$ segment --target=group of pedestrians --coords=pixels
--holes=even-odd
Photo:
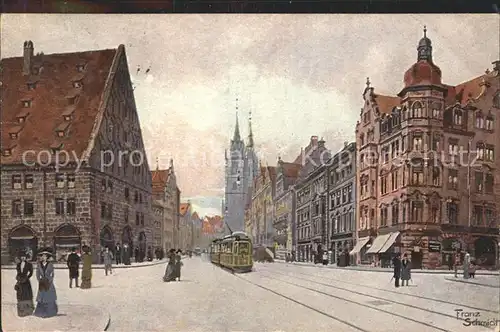
[[[399,283],[401,278],[402,286],[405,286],[405,281],[407,286],[409,286],[409,280],[411,280],[411,261],[408,259],[407,254],[404,254],[402,260],[399,252],[393,259],[393,263],[394,273],[393,277],[395,281],[395,288],[401,287]]]
[[[170,249],[167,255],[168,261],[163,279],[164,282],[176,281],[180,281],[181,275],[181,269],[183,265],[181,260],[182,250],[178,249],[177,251],[174,249]]]

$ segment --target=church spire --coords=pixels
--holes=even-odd
[[[238,99],[236,99],[236,122],[234,134],[233,139],[233,141],[237,142],[241,140],[240,132],[239,130],[238,113]]]
[[[252,113],[250,110],[249,115],[249,128],[248,143],[248,147],[252,148],[254,145],[253,137],[252,126]]]
[[[157,172],[159,169],[159,159],[160,158],[156,157],[156,168]]]

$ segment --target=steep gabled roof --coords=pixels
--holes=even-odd
[[[163,194],[168,181],[169,175],[169,171],[167,170],[154,170],[156,171],[151,171],[152,181],[152,189],[153,195],[156,195]]]
[[[385,113],[386,114],[391,113],[394,107],[400,106],[401,104],[401,100],[399,97],[395,97],[377,94],[374,94],[374,98],[375,102],[377,105],[381,114]]]
[[[302,165],[293,163],[284,162],[281,163],[282,171],[284,177],[295,178],[297,178],[299,174],[300,168],[301,170]]]
[[[190,207],[190,203],[181,203],[180,205],[179,212],[181,216],[185,216],[188,211]]]
[[[21,163],[23,152],[31,150],[35,153],[60,148],[70,152],[70,158],[74,159],[73,154],[79,159],[86,150],[92,139],[92,131],[100,110],[100,106],[113,62],[118,53],[117,49],[71,53],[36,55],[32,57],[32,75],[23,75],[23,57],[6,58],[1,60],[0,65],[2,69],[2,84],[0,88],[2,99],[1,126],[1,137],[2,149],[12,148],[10,156],[1,156],[0,160],[1,164]],[[56,131],[57,128],[64,130],[64,136],[60,138]],[[18,129],[17,138],[11,138],[9,133]],[[83,87],[74,88],[73,82],[82,82]],[[20,123],[18,117],[25,117],[25,121]],[[83,71],[78,71],[79,66],[83,66]]]
[[[470,80],[457,85],[457,86],[448,86],[448,91],[446,99],[446,105],[453,105],[457,103],[464,105],[467,103],[468,99],[477,97],[481,92],[482,88],[481,88],[480,84],[482,80],[487,78],[487,75],[481,75],[477,77]]]

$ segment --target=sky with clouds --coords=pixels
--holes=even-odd
[[[377,93],[395,95],[402,89],[403,74],[417,59],[416,47],[426,24],[428,37],[432,40],[434,61],[442,70],[444,83],[457,84],[484,73],[499,56],[498,15],[191,15],[109,15],[9,14],[1,16],[1,57],[21,56],[23,40],[33,40],[36,53],[42,51],[46,54],[116,48],[120,43],[125,45],[130,70],[135,89],[135,97],[150,165],[154,167],[157,157],[161,168],[168,167],[169,158],[173,158],[183,201],[190,199],[202,215],[219,213],[224,184],[224,152],[234,131],[236,98],[238,98],[240,126],[244,138],[248,133],[248,112],[252,112],[253,131],[257,151],[264,163],[275,166],[278,155],[291,162],[312,135],[323,136],[329,148],[336,151],[347,141],[354,139],[354,129],[362,103],[362,93],[368,76]]]

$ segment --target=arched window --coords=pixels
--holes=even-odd
[[[491,131],[494,129],[494,119],[492,115],[490,113],[486,118],[485,125],[485,129]]]
[[[439,103],[433,103],[432,106],[432,117],[436,119],[439,119],[441,116],[441,104]]]
[[[423,108],[421,103],[419,102],[415,102],[412,106],[412,114],[411,112],[412,118],[422,118],[423,116]]]

